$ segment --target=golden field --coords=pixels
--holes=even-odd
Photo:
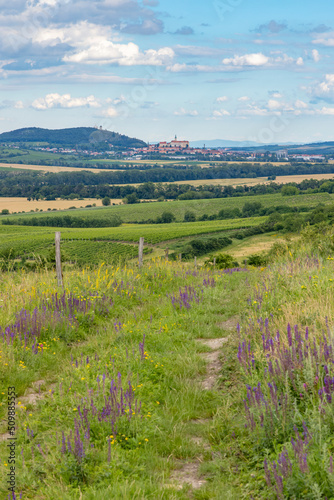
[[[119,169],[110,169],[88,168],[81,168],[62,166],[50,166],[38,165],[20,164],[4,163],[0,163],[0,167],[9,168],[39,171],[58,173],[63,172],[83,171],[81,170],[88,171],[98,173],[98,172],[113,171],[119,171]]]
[[[63,200],[59,199],[52,201],[41,200],[35,201],[29,201],[25,198],[15,197],[0,197],[0,211],[4,209],[9,209],[10,213],[23,211],[28,212],[37,210],[40,211],[40,210],[47,211],[48,208],[52,209],[63,210],[73,207],[79,208],[84,207],[89,204],[91,205],[94,203],[98,206],[102,206],[102,200],[89,198],[82,200]],[[111,199],[111,203],[120,204],[122,203],[122,199]]]

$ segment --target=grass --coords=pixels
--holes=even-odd
[[[330,458],[333,454],[333,403],[319,396],[326,376],[325,365],[331,374],[332,340],[328,333],[333,327],[334,260],[330,246],[333,235],[314,234],[296,243],[289,243],[287,252],[268,267],[229,274],[160,260],[147,261],[142,269],[129,265],[121,267],[103,266],[97,269],[64,271],[66,301],[63,307],[55,301],[56,286],[54,272],[4,273],[0,285],[0,327],[11,326],[19,310],[38,311],[39,330],[24,323],[21,340],[16,336],[12,342],[2,342],[0,372],[3,390],[0,396],[2,425],[0,432],[5,433],[7,387],[15,385],[17,396],[16,491],[28,499],[110,499],[249,499],[302,498],[307,500],[333,498],[334,478]],[[202,390],[200,383],[207,370],[201,354],[210,350],[195,339],[229,337],[221,353],[222,370],[214,390]],[[172,471],[185,464],[200,464],[197,474],[207,482],[198,490],[171,480]],[[122,411],[113,414],[114,428],[102,412],[112,379],[114,383],[114,393]],[[297,344],[300,333],[303,343],[319,357],[318,365],[311,356],[305,360]],[[272,472],[282,452],[288,456],[286,469],[276,465],[281,482],[276,480]],[[8,471],[6,441],[1,454],[2,478]],[[273,380],[281,403],[276,408],[268,385]],[[257,405],[248,393],[257,391],[260,382],[263,394]],[[26,390],[38,392],[40,384],[41,398],[34,405]],[[277,360],[282,371],[271,374],[267,363]],[[227,319],[240,322],[240,328],[228,330]],[[128,393],[121,404],[120,386]],[[65,305],[70,302],[76,305],[72,313]],[[6,485],[3,479],[2,496],[6,498]],[[294,441],[304,452],[294,451]],[[38,346],[33,344],[34,334],[38,339]],[[28,329],[32,338],[23,336]],[[261,398],[267,402],[266,411]],[[208,452],[200,442],[209,446]],[[127,402],[132,401],[131,412]]]
[[[149,219],[155,219],[167,211],[172,213],[178,222],[183,221],[186,211],[191,211],[195,213],[196,217],[200,217],[205,213],[209,215],[216,214],[222,209],[231,208],[242,208],[246,202],[259,202],[265,207],[281,205],[286,205],[295,207],[302,206],[314,207],[320,203],[328,204],[333,202],[334,195],[328,193],[306,194],[295,196],[283,196],[280,193],[276,194],[270,194],[247,197],[240,197],[208,199],[181,201],[159,202],[145,203],[115,206],[108,208],[101,208],[67,211],[62,212],[62,214],[76,215],[87,218],[103,217],[108,218],[114,215],[118,215],[125,222],[136,222],[145,221]],[[11,215],[11,219],[19,217],[30,218],[29,214]],[[50,213],[50,217],[59,215]],[[45,216],[45,214],[37,215],[33,217]]]

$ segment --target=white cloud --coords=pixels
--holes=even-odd
[[[268,115],[268,110],[260,107],[255,104],[249,104],[245,109],[241,109],[236,113],[240,116],[264,116]]]
[[[324,100],[329,101],[333,101],[334,99],[334,74],[326,74],[325,79],[321,82],[307,89],[310,94],[314,97]]]
[[[315,62],[319,62],[321,58],[319,53],[318,50],[314,49],[312,51],[312,55],[313,59]]]
[[[225,102],[229,99],[228,98],[227,96],[220,96],[222,97],[217,97],[216,101],[219,102]]]
[[[276,99],[278,99],[282,98],[282,95],[278,92],[274,92],[273,94],[272,92],[272,97]]]
[[[172,63],[174,52],[170,47],[164,47],[156,50],[152,49],[141,51],[138,45],[132,42],[126,43],[120,43],[119,39],[113,34],[110,28],[84,21],[61,28],[50,27],[38,30],[33,37],[33,41],[39,44],[43,47],[54,47],[60,44],[66,44],[72,47],[72,52],[65,54],[61,60],[68,63],[93,64],[115,64],[124,66],[141,65],[148,65],[159,66]]]
[[[102,114],[102,116],[110,118],[114,118],[114,117],[118,116],[118,111],[113,107],[108,107],[108,108],[103,110],[101,114]]]
[[[181,108],[178,110],[174,111],[174,115],[177,116],[194,116],[192,117],[198,116],[198,111],[196,110],[186,110],[185,108]]]
[[[298,109],[304,109],[308,108],[308,104],[301,100],[296,100],[295,103],[295,107]]]
[[[24,107],[24,105],[22,101],[17,101],[14,106],[16,109],[23,109]]]
[[[61,95],[57,93],[53,93],[37,99],[33,101],[31,105],[34,109],[39,110],[44,110],[54,108],[70,108],[87,107],[96,108],[100,107],[100,104],[93,95],[86,97],[81,97],[75,98],[68,94]]]
[[[317,114],[324,115],[334,115],[334,108],[323,107],[322,109],[317,110]]]
[[[184,72],[214,72],[221,71],[221,68],[207,65],[191,64],[180,63],[176,63],[170,66],[167,66],[167,70],[175,73]]]
[[[230,116],[230,112],[226,111],[228,110],[222,109],[221,110],[217,110],[213,111],[213,117],[220,118],[218,117],[226,116]]]
[[[270,99],[267,104],[268,109],[271,110],[277,110],[282,109],[283,106],[284,108],[284,105],[280,102],[274,99]]]
[[[239,66],[262,66],[266,65],[270,61],[268,57],[261,53],[253,53],[251,54],[247,54],[240,56],[235,55],[233,58],[227,58],[223,59],[222,63],[226,65]]]
[[[247,96],[242,96],[238,98],[238,101],[243,102],[249,101],[251,99]]]
[[[312,43],[314,44],[321,45],[329,47],[333,47],[334,45],[334,31],[330,31],[332,32],[322,33],[316,34],[316,35]]]
[[[243,67],[257,68],[272,67],[292,65],[302,66],[304,63],[302,56],[295,59],[285,54],[280,51],[271,52],[271,57],[267,56],[262,53],[254,53],[242,55],[236,55],[232,58],[227,58],[223,59],[222,63],[226,66],[242,68]]]

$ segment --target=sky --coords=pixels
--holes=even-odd
[[[256,0],[111,0],[11,0],[9,6],[5,0],[0,0],[0,132],[26,127],[62,128],[86,126],[98,126],[150,142],[173,139],[174,135],[183,140],[208,140],[219,139],[267,143],[334,141],[334,8],[332,0],[282,0],[278,1]]]

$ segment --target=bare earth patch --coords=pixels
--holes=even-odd
[[[237,317],[232,317],[228,319],[228,320],[217,323],[217,327],[218,327],[226,331],[235,331],[237,327],[238,321],[239,323],[239,318]]]
[[[171,480],[176,482],[177,484],[175,487],[178,489],[182,489],[185,484],[189,485],[194,489],[198,489],[202,487],[206,483],[206,479],[199,479],[199,463],[194,463],[184,463],[180,469],[174,471],[171,475]]]

